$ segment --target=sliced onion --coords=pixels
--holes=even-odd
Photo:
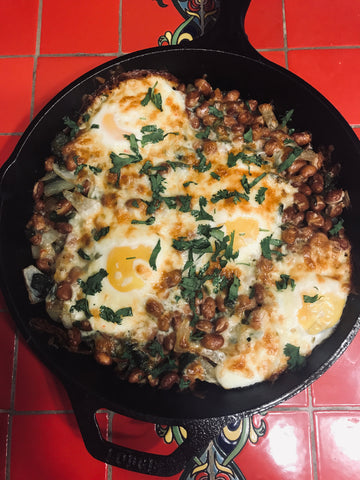
[[[96,210],[100,207],[100,203],[96,200],[88,198],[81,194],[82,193],[76,192],[64,191],[63,194],[64,196],[73,206],[80,214],[84,213],[87,214],[92,210]]]
[[[74,184],[62,179],[62,178],[57,177],[58,179],[48,183],[44,186],[44,197],[48,197],[61,193],[66,190],[69,190],[74,188]]]
[[[61,178],[75,185],[77,182],[77,178],[74,172],[70,171],[65,168],[60,167],[58,164],[54,163],[53,168],[54,172]]]

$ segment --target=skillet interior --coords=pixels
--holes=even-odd
[[[274,383],[265,382],[248,388],[226,391],[211,385],[201,386],[199,395],[156,390],[119,381],[111,370],[97,365],[92,358],[75,355],[48,347],[46,338],[30,330],[28,324],[30,318],[44,313],[40,307],[29,306],[21,270],[32,262],[28,243],[24,236],[24,227],[31,215],[32,205],[31,193],[34,182],[41,176],[44,157],[48,154],[50,141],[63,126],[62,117],[75,112],[80,108],[82,95],[96,89],[96,76],[108,77],[110,70],[117,67],[125,71],[141,68],[167,70],[186,83],[206,73],[211,84],[225,90],[237,88],[245,99],[254,98],[262,102],[274,101],[279,115],[294,107],[293,125],[298,130],[306,129],[312,131],[314,145],[335,145],[334,159],[344,164],[339,182],[350,194],[352,205],[345,219],[353,250],[355,265],[354,285],[358,285],[360,230],[359,222],[360,194],[356,172],[360,151],[359,143],[351,129],[336,110],[321,96],[304,82],[285,70],[266,61],[251,59],[238,54],[212,50],[171,48],[163,50],[157,48],[110,62],[82,77],[58,95],[36,118],[25,133],[13,154],[2,170],[0,262],[3,291],[13,317],[29,344],[70,390],[74,384],[98,400],[98,408],[107,408],[132,417],[158,423],[177,424],[186,420],[225,416],[233,414],[247,415],[270,407],[288,398],[307,386],[332,364],[349,343],[359,327],[357,318],[360,307],[359,296],[351,295],[339,326],[333,335],[314,351],[303,370],[295,373],[285,373]]]

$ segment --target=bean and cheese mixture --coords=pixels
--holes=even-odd
[[[331,163],[330,150],[313,150],[311,132],[296,132],[290,127],[292,110],[277,116],[273,105],[242,98],[238,90],[224,92],[212,87],[204,76],[186,86],[165,72],[137,71],[114,77],[86,100],[84,109],[76,121],[64,116],[64,130],[56,136],[44,164],[45,174],[33,187],[34,213],[27,226],[35,262],[24,271],[31,302],[45,301],[51,322],[37,320],[37,327],[48,332],[70,350],[93,354],[98,363],[115,367],[121,377],[133,383],[146,383],[164,389],[193,387],[198,380],[216,383],[227,389],[246,386],[277,377],[283,370],[300,368],[315,346],[329,336],[340,319],[351,284],[350,246],[344,232],[342,210],[349,205],[348,194],[334,184],[340,166]]]

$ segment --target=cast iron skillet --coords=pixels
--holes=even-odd
[[[273,101],[280,115],[294,107],[293,126],[300,130],[306,129],[312,132],[314,146],[333,144],[335,148],[334,158],[343,164],[340,183],[350,194],[352,207],[345,216],[347,231],[353,246],[355,289],[359,283],[358,275],[360,236],[359,208],[360,204],[357,170],[360,154],[360,145],[352,130],[339,113],[324,97],[297,76],[266,60],[249,44],[244,29],[244,19],[250,0],[222,0],[220,18],[213,30],[206,36],[185,46],[155,48],[127,55],[107,63],[85,74],[62,91],[38,114],[25,132],[11,156],[1,170],[0,241],[0,264],[2,289],[10,311],[18,327],[28,344],[49,368],[64,384],[71,400],[86,447],[93,456],[107,463],[127,469],[159,476],[169,476],[179,472],[192,457],[201,453],[224,425],[235,419],[266,410],[284,401],[308,386],[334,362],[351,342],[359,327],[360,298],[355,293],[350,295],[340,323],[334,334],[311,354],[304,369],[295,373],[286,372],[274,383],[266,382],[242,389],[226,391],[213,385],[201,385],[197,395],[190,392],[158,391],[146,386],[133,385],[120,381],[112,371],[99,365],[92,359],[49,347],[46,337],[29,328],[29,319],[44,314],[43,307],[29,305],[21,270],[32,263],[29,245],[24,236],[24,227],[32,213],[32,186],[42,174],[43,159],[49,154],[49,146],[56,133],[63,128],[62,118],[80,109],[82,96],[95,90],[97,86],[96,76],[108,77],[114,68],[124,71],[139,69],[168,70],[186,83],[206,73],[211,84],[225,90],[239,89],[243,99],[255,98],[261,102]],[[186,441],[169,457],[144,453],[110,443],[101,438],[94,414],[101,407],[124,415],[153,423],[184,426],[188,433]]]

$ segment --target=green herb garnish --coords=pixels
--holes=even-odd
[[[295,281],[289,275],[285,274],[280,274],[280,276],[281,280],[274,282],[276,283],[276,287],[278,291],[287,289],[288,286],[290,286],[293,291],[295,288]]]
[[[109,225],[105,227],[103,227],[98,230],[94,229],[92,230],[92,234],[95,241],[99,241],[101,238],[107,235],[110,229]]]
[[[86,298],[82,298],[84,299],[77,300],[74,306],[73,304],[70,309],[70,312],[73,312],[74,310],[79,312],[83,311],[86,317],[86,318],[90,318],[92,315],[89,309],[88,301]]]
[[[141,102],[141,105],[144,106],[148,105],[149,101],[153,103],[155,107],[161,111],[163,111],[162,104],[162,98],[160,93],[155,93],[155,89],[157,85],[158,82],[156,82],[153,87],[149,87],[147,92],[145,96]]]
[[[306,361],[306,357],[302,356],[300,353],[300,347],[297,347],[289,343],[287,343],[284,348],[284,355],[288,356],[287,365],[289,369],[294,371],[297,370],[305,365]]]
[[[102,280],[109,274],[102,267],[98,272],[88,277],[88,279],[84,282],[83,280],[79,279],[78,278],[78,283],[80,286],[82,290],[85,295],[94,295],[102,290]]]
[[[156,261],[158,255],[161,249],[161,246],[160,239],[159,239],[151,254],[149,261],[149,264],[153,270],[157,270]]]
[[[122,323],[123,317],[133,316],[132,308],[128,307],[122,308],[114,312],[111,308],[101,305],[100,308],[100,317],[109,322],[120,324]]]

